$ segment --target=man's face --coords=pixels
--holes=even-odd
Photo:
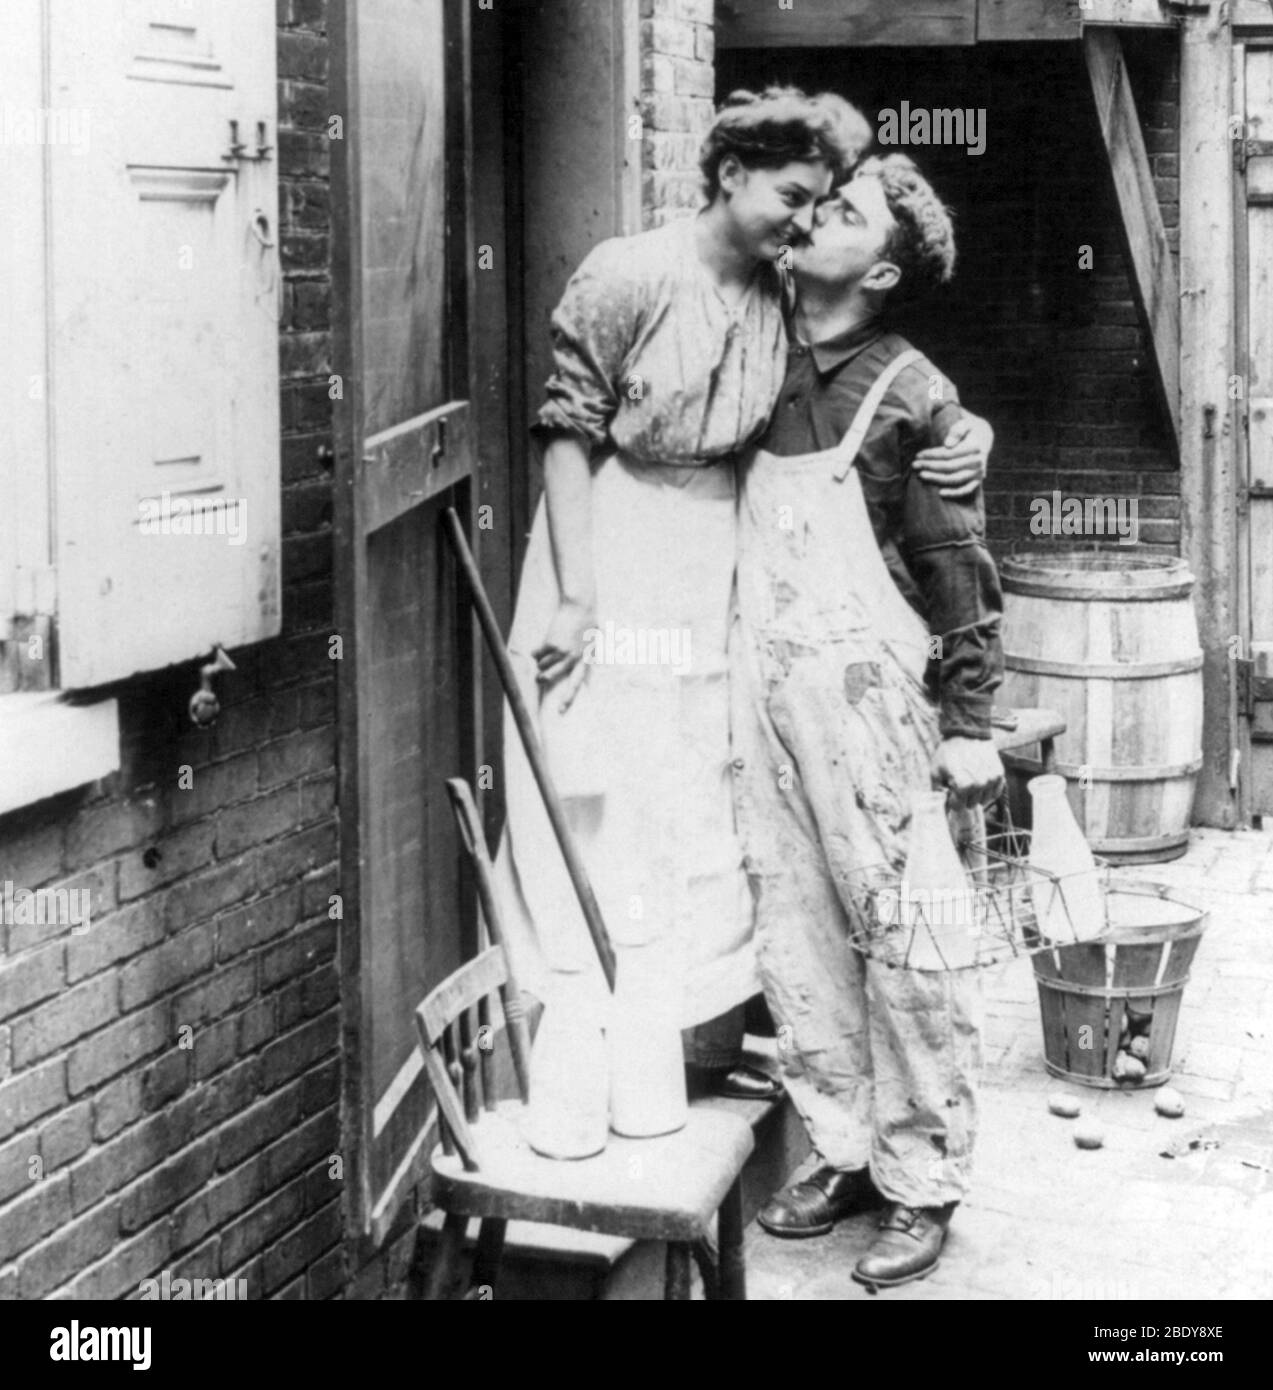
[[[879,178],[863,174],[850,180],[821,200],[815,211],[814,224],[810,238],[794,250],[794,269],[797,280],[825,286],[836,286],[849,290],[862,281],[875,266],[885,260],[885,249],[896,224],[889,210]]]

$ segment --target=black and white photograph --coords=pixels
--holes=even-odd
[[[32,1370],[78,1361],[169,1374],[238,1364],[229,1329],[157,1305],[203,1302],[855,1301],[877,1334],[997,1339],[994,1303],[1017,1304],[1058,1376],[1096,1362],[1219,1363],[1257,1344],[1248,1303],[1273,1300],[1273,0],[0,0],[0,1301],[49,1306],[21,1337]]]

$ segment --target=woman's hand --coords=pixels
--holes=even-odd
[[[959,498],[970,496],[979,488],[988,471],[989,456],[994,440],[994,432],[988,421],[974,415],[967,414],[949,431],[942,446],[925,449],[916,456],[913,466],[924,483],[939,484],[940,495]]]
[[[592,607],[568,599],[562,599],[539,648],[532,653],[537,663],[537,681],[545,689],[564,681],[558,693],[561,713],[565,713],[573,702],[587,674],[589,664],[584,660],[586,636],[597,625]]]

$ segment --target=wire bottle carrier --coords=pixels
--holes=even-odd
[[[1099,920],[1091,920],[1091,874],[1055,875],[1029,864],[1029,832],[1011,828],[960,847],[966,869],[966,885],[946,893],[907,891],[902,870],[890,864],[873,865],[851,872],[847,886],[851,904],[849,935],[852,946],[867,957],[892,967],[944,971],[990,967],[1016,957],[1099,939],[1108,929],[1109,866],[1097,859],[1095,871],[1099,888]]]

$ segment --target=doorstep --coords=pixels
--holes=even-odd
[[[534,1223],[509,1222],[497,1297],[514,1300],[612,1301],[662,1299],[664,1245]],[[804,1128],[786,1096],[775,1100],[751,1101],[709,1097],[694,1101],[693,1105],[727,1110],[749,1121],[754,1131],[755,1147],[743,1170],[744,1223],[749,1224],[768,1197],[782,1185],[810,1151]],[[745,1061],[776,1074],[776,1040],[748,1037]],[[443,1225],[444,1213],[434,1210],[422,1221],[422,1237],[432,1243]],[[478,1220],[470,1220],[466,1244],[470,1250],[476,1242]]]

